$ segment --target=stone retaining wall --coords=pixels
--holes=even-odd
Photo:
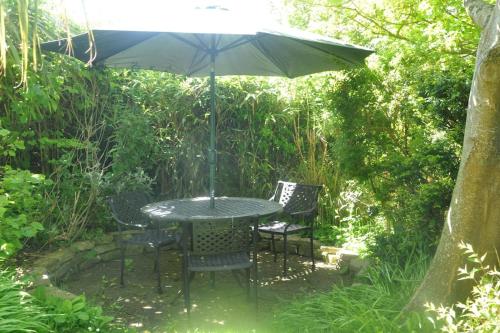
[[[65,298],[71,298],[76,296],[68,292],[60,289],[56,286],[70,275],[89,268],[99,263],[120,258],[120,249],[118,245],[119,233],[113,232],[93,241],[79,241],[66,248],[62,248],[47,254],[35,261],[30,272],[34,278],[33,287],[45,286],[50,294]],[[337,266],[341,273],[358,274],[364,271],[369,264],[366,260],[360,259],[357,254],[343,249],[320,245],[319,241],[314,240],[313,245],[315,258],[323,261],[327,264]],[[288,253],[310,257],[310,248],[309,239],[296,236],[288,236]],[[148,251],[148,247],[128,245],[126,255],[137,254]],[[269,251],[271,247],[271,242],[267,235],[263,235],[258,245],[259,250]],[[283,240],[278,236],[275,241],[277,252],[283,253]],[[139,231],[125,231],[123,236],[128,237]]]
[[[99,263],[109,261],[120,257],[120,249],[117,241],[119,236],[117,231],[109,234],[105,235],[94,241],[79,241],[66,248],[62,248],[47,254],[35,261],[30,272],[33,277],[33,283],[32,288],[39,286],[45,286],[48,292],[56,296],[67,298],[71,298],[76,296],[68,292],[57,288],[57,285],[70,275],[89,268]],[[144,251],[144,246],[127,246],[127,253],[140,251]],[[126,231],[123,236],[128,237],[139,231]]]

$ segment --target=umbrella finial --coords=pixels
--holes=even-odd
[[[204,7],[196,7],[196,9],[201,9],[216,10],[220,10],[229,11],[229,9],[221,5],[212,4]]]

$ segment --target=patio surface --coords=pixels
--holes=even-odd
[[[179,252],[171,250],[163,250],[161,264],[163,295],[156,292],[156,276],[153,272],[153,263],[154,255],[150,253],[127,255],[125,277],[125,288],[119,285],[119,260],[100,264],[67,279],[61,287],[75,294],[84,294],[95,303],[102,306],[105,313],[114,316],[116,321],[137,328],[139,332],[272,332],[273,313],[278,312],[279,307],[293,299],[314,293],[329,291],[333,284],[344,283],[349,284],[348,278],[339,274],[332,266],[318,263],[316,271],[312,272],[310,259],[291,254],[288,261],[291,271],[287,279],[281,278],[282,268],[282,255],[278,256],[278,262],[274,264],[272,254],[267,252],[259,252],[259,273],[260,285],[259,289],[258,320],[255,309],[255,303],[247,300],[245,289],[240,287],[230,272],[217,272],[215,278],[215,288],[211,287],[208,273],[196,275],[191,285],[191,300],[193,305],[190,321],[184,312],[182,296],[175,298],[182,285],[180,270],[181,264],[181,256]]]

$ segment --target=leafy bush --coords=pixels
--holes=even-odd
[[[54,296],[48,295],[43,287],[40,287],[35,291],[34,296],[38,303],[46,312],[50,314],[49,318],[48,325],[52,330],[58,333],[101,332],[109,332],[118,331],[118,328],[113,328],[110,324],[113,318],[108,316],[103,315],[101,307],[92,306],[88,304],[83,294],[72,299],[64,299]]]
[[[473,280],[475,284],[470,297],[463,303],[458,303],[449,307],[430,304],[426,305],[428,309],[433,315],[431,319],[442,332],[454,333],[463,332],[500,332],[500,273],[496,268],[486,264],[485,262],[487,254],[480,256],[475,253],[471,245],[463,243],[460,245],[472,266],[459,269],[459,280]],[[497,255],[497,265],[500,265],[500,260]]]
[[[114,121],[116,125],[113,137],[115,143],[113,148],[109,151],[112,156],[112,171],[115,177],[119,178],[134,170],[146,170],[151,174],[155,167],[156,158],[155,154],[159,148],[155,138],[153,128],[149,122],[149,118],[138,109],[129,107],[116,112]]]
[[[27,284],[18,279],[11,271],[3,268],[0,271],[0,332],[5,333],[17,333],[21,332],[28,333],[73,333],[94,332],[111,333],[129,331],[111,323],[112,317],[103,315],[101,308],[88,304],[84,296],[79,296],[69,300],[48,295],[43,287],[36,289],[33,296],[22,290]]]
[[[39,333],[50,332],[48,324],[47,326],[48,317],[43,308],[35,302],[34,303],[32,296],[22,290],[22,285],[16,280],[14,275],[8,271],[2,268],[0,271],[0,331],[3,333],[34,332]]]
[[[315,231],[315,236],[320,240],[322,244],[332,244],[361,253],[367,253],[372,249],[376,239],[379,235],[384,233],[386,222],[384,217],[378,213],[377,207],[365,189],[357,182],[353,181],[346,181],[344,187],[339,193],[337,197],[337,201],[334,205],[335,209],[335,224],[324,222],[319,224]]]
[[[44,187],[51,182],[45,180],[43,175],[34,174],[25,170],[17,170],[6,167],[0,180],[0,258],[10,256],[23,247],[21,242],[27,238],[34,237],[43,227],[40,221],[44,210],[44,199],[42,194]]]
[[[427,329],[419,314],[415,313],[402,317],[401,311],[424,276],[429,260],[427,256],[420,254],[415,254],[410,262],[402,268],[400,266],[389,263],[384,263],[370,268],[363,279],[366,283],[353,285],[348,287],[340,286],[334,286],[330,292],[302,299],[298,299],[280,310],[276,315],[275,322],[276,331],[302,332],[392,332],[413,331]]]

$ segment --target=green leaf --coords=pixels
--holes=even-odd
[[[90,318],[88,313],[84,312],[78,312],[77,315],[78,319],[82,320],[83,321],[88,321]]]

